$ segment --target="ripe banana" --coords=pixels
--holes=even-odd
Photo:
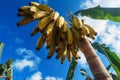
[[[63,35],[65,32],[66,34],[68,29],[68,25],[67,21],[64,21],[63,28],[62,26]]]
[[[30,2],[29,4],[30,6],[34,6],[39,7],[40,4],[36,2]]]
[[[58,29],[62,28],[62,27],[64,23],[64,18],[61,16],[59,16],[56,21],[56,26]]]
[[[36,46],[36,50],[40,50],[42,46],[43,46],[45,42],[45,38],[44,34],[41,34],[41,35],[38,40]]]
[[[53,13],[53,9],[48,6],[44,4],[40,4],[39,7],[40,10],[46,11],[51,13],[52,11]]]
[[[90,33],[90,34],[97,35],[97,32],[89,25],[85,24],[84,26],[88,28]]]
[[[69,50],[67,50],[67,57],[70,62],[72,61],[72,52]]]
[[[33,20],[40,19],[44,17],[49,15],[49,13],[45,11],[39,11],[35,13],[32,15]]]
[[[47,49],[51,47],[49,46],[53,46],[51,45],[55,44],[54,38],[55,39],[53,34],[49,34],[51,35],[46,36],[46,47]]]
[[[39,27],[40,31],[43,31],[45,28],[50,22],[51,21],[50,16],[45,16],[47,17],[43,17],[38,23],[37,26]]]
[[[45,34],[46,36],[50,35],[53,31],[54,27],[55,28],[54,24],[55,26],[55,22],[50,22],[52,23],[49,23],[46,30],[45,29]]]
[[[83,26],[82,22],[77,16],[73,16],[72,21],[72,26],[81,31],[82,30],[82,26]]]
[[[89,29],[87,27],[83,26],[82,28],[81,35],[82,37],[85,36],[89,37],[90,35]]]
[[[55,11],[54,10],[51,14],[50,19],[53,21],[51,22],[55,22],[59,16],[59,13]]]
[[[30,6],[23,6],[19,8],[18,11],[21,12],[25,11],[26,10],[30,9]]]
[[[25,17],[23,17],[17,24],[17,26],[22,26],[27,24],[33,21],[33,19],[31,17],[27,16]]]
[[[32,31],[31,36],[33,36],[39,32],[40,32],[39,27],[34,27],[36,28]]]
[[[67,34],[67,42],[69,48],[73,43],[73,36],[71,31],[68,27]]]
[[[67,47],[60,58],[61,60],[61,64],[63,64],[66,58],[67,54]]]
[[[54,44],[50,46],[48,54],[47,59],[50,59],[53,55],[55,51],[55,45]]]

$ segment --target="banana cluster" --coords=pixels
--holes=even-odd
[[[86,24],[84,24],[84,21],[79,19],[79,18],[73,15],[71,17],[71,24],[72,22],[70,29],[68,26],[68,22],[62,17],[64,16],[60,16],[58,12],[53,10],[52,8],[44,4],[40,4],[35,2],[30,2],[29,6],[23,6],[18,9],[18,16],[22,16],[23,17],[17,24],[17,26],[22,26],[31,22],[35,20],[39,20],[38,24],[37,25],[33,31],[32,30],[31,36],[33,36],[38,33],[39,33],[40,31],[41,35],[38,40],[36,46],[36,50],[40,50],[42,46],[46,43],[46,47],[48,50],[48,55],[47,57],[48,59],[52,57],[55,52],[56,52],[56,59],[60,58],[61,62],[61,63],[65,63],[64,62],[66,58],[67,57],[69,61],[72,61],[72,58],[79,59],[80,57],[80,55],[78,53],[79,50],[83,50],[81,48],[80,40],[83,38],[89,37],[93,39],[94,39],[97,33],[95,31],[92,27]]]

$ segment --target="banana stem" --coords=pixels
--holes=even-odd
[[[88,40],[87,41],[87,37],[86,39],[82,39],[81,41],[81,45],[83,53],[84,54],[86,58],[90,68],[94,76],[95,80],[114,80],[112,78],[104,66],[102,62],[98,56],[97,55],[95,51]]]

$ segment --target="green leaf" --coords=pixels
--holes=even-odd
[[[74,72],[77,65],[77,63],[75,59],[73,58],[68,71],[67,75],[66,80],[72,80],[74,76]]]
[[[116,54],[116,53],[111,51],[109,47],[105,47],[107,46],[105,44],[93,43],[93,47],[98,50],[98,51],[103,53],[107,58],[113,68],[119,77],[120,77],[120,59]]]
[[[0,59],[1,59],[3,47],[4,47],[4,43],[2,42],[0,42]]]
[[[120,8],[106,8],[98,6],[97,6],[93,8],[89,8],[84,10],[80,10],[74,13],[74,14],[78,14],[79,12],[82,16],[86,16],[94,19],[106,20],[109,20],[117,22],[120,22]]]
[[[84,69],[80,69],[81,74],[84,76],[88,76],[88,74],[86,70]]]
[[[4,64],[0,64],[0,76],[3,76],[5,71],[6,71],[7,65]]]

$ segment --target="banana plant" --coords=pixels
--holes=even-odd
[[[66,57],[68,57],[68,59],[71,63],[72,59],[72,58],[79,59],[80,59],[80,54],[79,56],[78,51],[82,51],[84,54],[86,58],[92,72],[96,80],[112,80],[112,78],[104,66],[102,62],[98,57],[96,53],[89,40],[88,41],[88,37],[94,39],[97,34],[95,30],[90,26],[84,23],[84,20],[80,20],[77,16],[73,15],[70,11],[70,19],[71,23],[69,27],[68,24],[68,22],[66,20],[50,7],[46,5],[37,3],[36,2],[32,2],[28,5],[30,6],[23,6],[19,8],[18,12],[18,16],[22,16],[23,17],[17,24],[17,26],[22,26],[31,22],[35,20],[39,20],[39,21],[36,28],[33,30],[32,35],[34,35],[40,32],[41,32],[42,37],[41,35],[37,42],[36,49],[38,50],[43,46],[46,41],[47,45],[46,47],[49,51],[47,58],[50,59],[56,51],[56,54],[57,52],[56,58],[60,58],[62,65],[64,62]],[[41,15],[42,11],[44,15]]]

